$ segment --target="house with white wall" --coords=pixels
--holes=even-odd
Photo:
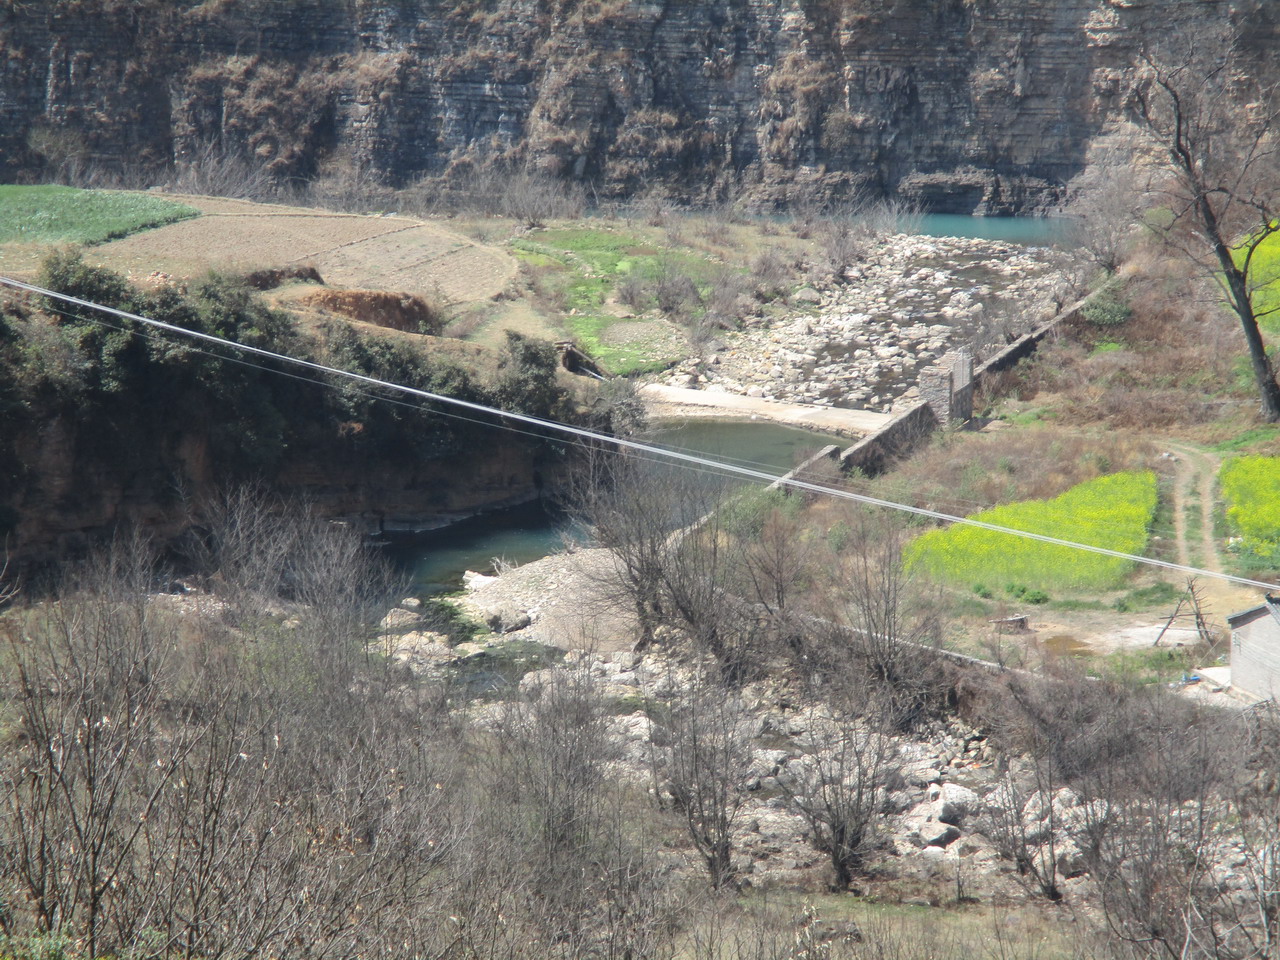
[[[1280,699],[1280,597],[1266,594],[1263,603],[1253,608],[1228,616],[1227,622],[1231,630],[1231,684],[1234,689],[1261,699]]]

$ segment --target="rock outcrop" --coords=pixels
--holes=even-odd
[[[322,167],[372,170],[398,182],[525,161],[555,175],[590,181],[600,197],[633,195],[650,187],[697,200],[742,191],[765,203],[864,190],[903,195],[938,211],[1007,214],[1051,206],[1086,159],[1089,145],[1115,115],[1141,39],[1233,20],[1262,64],[1278,38],[1274,5],[1253,0],[909,0],[885,3],[804,0],[498,0],[443,3],[435,0],[86,0],[58,3],[0,0],[0,177],[7,179],[83,164],[158,171],[220,152],[245,157],[278,178],[313,177]]]
[[[8,555],[18,563],[40,563],[79,554],[115,529],[139,528],[160,543],[170,542],[191,525],[193,504],[218,496],[228,485],[210,456],[208,431],[195,424],[187,431],[153,439],[150,464],[136,469],[97,449],[67,417],[55,417],[36,432],[22,432],[16,439],[17,456],[22,465],[21,481],[8,487],[0,503],[0,525],[9,534]],[[345,463],[313,458],[306,449],[287,459],[266,481],[305,502],[319,515],[343,520],[370,535],[443,525],[487,509],[527,502],[539,497],[544,482],[554,483],[559,465],[533,444],[514,438],[481,451],[473,449],[448,459],[357,458]]]

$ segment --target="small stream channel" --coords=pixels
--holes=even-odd
[[[412,575],[415,593],[427,595],[458,590],[465,570],[492,572],[494,558],[514,564],[528,563],[561,549],[565,539],[583,535],[554,503],[545,500],[489,512],[434,531],[396,536],[386,548],[395,562]],[[693,420],[657,429],[648,442],[700,454],[778,475],[789,471],[805,456],[831,443],[849,447],[854,441],[762,421],[716,420]]]

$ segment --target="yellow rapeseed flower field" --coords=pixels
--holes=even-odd
[[[1219,474],[1220,487],[1227,504],[1226,514],[1229,523],[1243,539],[1243,551],[1265,559],[1280,559],[1280,457],[1246,456],[1229,459],[1223,466]]]
[[[958,524],[926,533],[909,544],[906,560],[911,567],[944,582],[960,585],[983,584],[1014,584],[1045,591],[1102,589],[1117,586],[1133,566],[1133,562]],[[1138,555],[1146,546],[1157,502],[1156,476],[1151,471],[1114,473],[1076,486],[1054,499],[1017,502],[972,515],[974,520]]]

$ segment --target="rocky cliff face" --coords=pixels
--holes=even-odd
[[[859,188],[904,195],[946,212],[1010,213],[1050,205],[1085,161],[1090,143],[1114,115],[1125,76],[1143,39],[1217,20],[1241,25],[1261,58],[1280,36],[1266,0],[499,0],[0,0],[0,174],[9,179],[60,163],[94,162],[109,168],[163,167],[192,160],[212,146],[245,154],[278,176],[309,178],[324,164],[342,163],[378,171],[398,182],[503,163],[531,162],[552,173],[591,182],[600,196],[627,196],[656,184],[693,200],[743,189],[765,201],[791,200],[808,184],[832,194]]]
[[[207,436],[198,427],[157,439],[147,468],[129,471],[109,456],[95,455],[72,420],[56,416],[34,433],[17,437],[17,453],[24,465],[22,482],[6,489],[0,500],[0,525],[5,528],[8,559],[20,564],[54,561],[82,552],[113,529],[139,529],[160,543],[170,542],[190,526],[202,504],[225,493],[226,478],[213,461]],[[319,462],[302,451],[262,480],[267,488],[285,491],[321,516],[345,520],[367,534],[440,525],[489,509],[533,500],[560,478],[565,464],[550,448],[514,439],[446,460],[422,461],[412,458]]]

